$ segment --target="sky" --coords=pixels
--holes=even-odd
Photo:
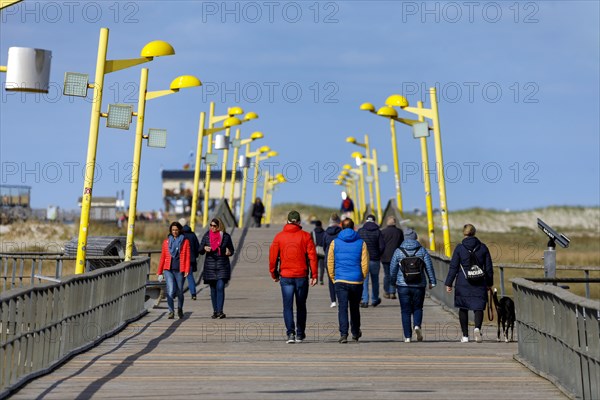
[[[368,140],[389,172],[380,174],[383,204],[395,195],[391,138],[389,120],[358,109],[366,101],[380,108],[390,94],[403,94],[413,107],[421,99],[430,108],[428,87],[437,87],[448,211],[476,207],[517,210],[556,205],[600,206],[600,9],[597,1],[478,1],[472,2],[398,1],[24,1],[0,12],[0,65],[7,65],[8,47],[31,47],[52,50],[51,85],[47,95],[0,91],[0,184],[31,185],[34,209],[54,205],[75,210],[83,189],[83,175],[88,142],[92,90],[87,99],[62,96],[64,72],[88,73],[93,82],[100,27],[110,28],[108,59],[136,58],[144,44],[156,39],[172,43],[177,55],[106,75],[102,110],[112,103],[137,104],[140,68],[149,67],[148,91],[166,89],[174,77],[187,74],[198,76],[204,86],[147,102],[145,128],[164,128],[169,132],[167,149],[143,148],[137,210],[161,209],[161,169],[181,169],[196,149],[199,116],[214,101],[218,115],[234,104],[261,117],[242,126],[243,139],[258,130],[266,136],[251,146],[267,145],[280,154],[264,163],[273,173],[283,173],[289,182],[277,186],[273,203],[294,202],[339,207],[343,188],[333,183],[344,164],[354,164],[350,154],[363,149],[345,142],[347,135]],[[101,120],[93,196],[112,196],[123,189],[128,203],[135,122],[128,131],[107,128]],[[404,210],[425,208],[420,146],[408,126],[396,124]],[[433,207],[439,207],[438,187],[435,174],[432,178]],[[433,137],[427,139],[431,169],[435,164]],[[399,110],[400,117],[415,118],[412,114]],[[3,87],[7,74],[0,74]]]

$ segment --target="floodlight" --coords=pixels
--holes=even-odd
[[[210,153],[205,155],[205,163],[208,165],[217,165],[218,163],[218,156],[219,155]]]
[[[248,168],[250,163],[249,164],[249,159],[245,155],[241,155],[240,154],[238,163],[240,168]]]
[[[242,140],[240,139],[233,139],[231,142],[233,148],[240,148],[242,144]]]
[[[164,129],[158,129],[150,128],[148,132],[148,137],[147,146],[150,147],[161,148],[165,148],[167,143],[167,131]]]
[[[128,130],[132,120],[133,106],[129,104],[109,104],[108,109],[107,123],[106,127],[112,128],[123,129]]]
[[[229,148],[229,137],[220,134],[215,136],[214,144],[214,148],[217,150],[224,150]]]
[[[8,63],[3,71],[7,73],[5,87],[6,91],[34,92],[35,93],[48,93],[51,62],[52,55],[51,51],[42,49],[18,47],[10,47],[8,50]]]
[[[64,83],[63,94],[67,96],[86,97],[87,95],[89,80],[89,75],[80,73],[66,72],[65,74]]]

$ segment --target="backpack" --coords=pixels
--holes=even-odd
[[[343,200],[342,207],[345,210],[349,210],[351,207],[351,201],[347,198]]]
[[[421,283],[422,279],[422,272],[425,268],[425,263],[422,257],[415,255],[421,247],[419,245],[415,250],[412,256],[407,253],[405,249],[401,247],[399,248],[405,256],[400,262],[401,271],[403,272],[404,280],[407,284]]]
[[[484,278],[485,274],[483,270],[480,266],[481,263],[478,261],[475,253],[479,247],[478,246],[472,251],[465,247],[470,254],[469,259],[469,264],[465,269],[461,264],[461,268],[463,271],[463,273],[468,282],[473,283],[477,283],[481,282]]]

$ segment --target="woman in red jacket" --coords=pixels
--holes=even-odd
[[[183,228],[179,222],[174,222],[170,225],[168,238],[164,240],[157,273],[161,281],[163,273],[166,280],[166,292],[168,309],[169,309],[168,319],[174,319],[174,297],[178,296],[178,317],[183,319],[183,308],[184,298],[183,291],[184,281],[190,271],[190,246],[188,240],[184,238],[183,232]]]

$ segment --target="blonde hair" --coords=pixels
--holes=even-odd
[[[466,236],[474,236],[476,233],[476,228],[471,224],[465,224],[463,228],[463,235]]]

